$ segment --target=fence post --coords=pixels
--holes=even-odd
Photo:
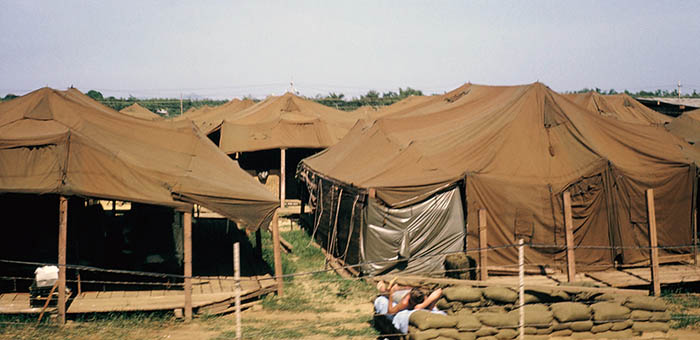
[[[285,202],[286,198],[286,149],[282,148],[280,150],[280,205],[283,210],[286,204]]]
[[[525,302],[524,291],[524,241],[522,238],[518,240],[518,250],[519,272],[519,340],[525,340],[524,327],[524,317],[525,313],[524,306]]]
[[[240,273],[240,253],[239,242],[235,242],[233,248],[234,254],[234,271],[235,293],[235,302],[236,324],[236,338],[240,340],[242,336],[241,331],[241,296]]]
[[[658,255],[658,244],[656,222],[655,213],[654,194],[653,189],[647,189],[646,192],[648,216],[649,231],[650,253],[651,278],[652,280],[653,294],[656,296],[660,296],[660,279],[658,275],[658,268],[659,264]]]
[[[571,199],[569,191],[565,191],[563,195],[564,205],[565,227],[566,242],[567,254],[567,278],[569,283],[575,281],[576,270],[575,265],[575,247],[573,233],[573,226],[571,206]]]
[[[191,211],[185,212],[183,217],[184,245],[184,300],[184,315],[186,321],[192,321],[192,241],[192,215]]]
[[[58,307],[59,321],[60,325],[64,325],[66,320],[66,273],[67,233],[68,200],[65,196],[60,196],[59,201],[59,213],[58,262],[59,271],[58,280]],[[49,296],[49,301],[53,296]]]
[[[479,209],[478,215],[479,233],[479,280],[488,280],[488,258],[487,249],[488,245],[487,240],[487,232],[486,209]]]

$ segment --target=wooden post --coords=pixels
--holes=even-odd
[[[192,243],[192,213],[189,211],[184,213],[183,221],[184,237],[184,300],[184,312],[185,320],[188,321],[192,320]]]
[[[257,258],[261,261],[263,261],[262,252],[261,230],[262,229],[258,228],[255,233],[255,254]]]
[[[241,334],[241,296],[240,273],[240,257],[239,244],[237,241],[233,246],[234,266],[235,295],[235,302],[236,324],[236,338],[240,340],[242,335]]]
[[[277,281],[277,287],[278,297],[283,295],[283,276],[281,260],[280,238],[279,231],[278,212],[276,211],[273,217],[272,224],[273,248],[275,276]]]
[[[573,233],[573,226],[571,206],[571,199],[569,191],[565,191],[563,195],[564,205],[565,229],[566,238],[567,258],[567,276],[568,282],[574,282],[576,273],[575,262],[575,247]]]
[[[698,243],[697,236],[697,208],[693,208],[692,222],[693,230],[693,262],[696,267],[698,264],[698,250],[697,241]]]
[[[280,205],[282,209],[285,208],[286,190],[286,149],[282,148],[280,150]]]
[[[67,225],[68,200],[65,196],[60,196],[59,201],[59,235],[58,239],[59,243],[58,248],[58,265],[59,269],[58,278],[58,307],[59,321],[60,325],[64,325],[66,320],[66,269]],[[49,296],[50,300],[53,297]]]
[[[488,279],[488,257],[487,250],[488,246],[487,237],[487,224],[486,209],[479,209],[478,215],[479,233],[479,279],[483,281]]]
[[[374,188],[369,188],[368,192],[368,196],[371,198],[376,198],[376,189]]]
[[[519,314],[519,340],[525,340],[524,327],[524,314],[525,312],[524,307],[525,303],[524,288],[524,241],[521,237],[518,241],[518,249],[519,271],[519,308],[518,306]]]
[[[660,279],[658,275],[658,268],[659,264],[658,259],[658,244],[655,213],[654,196],[653,189],[647,189],[646,192],[648,216],[650,251],[650,259],[651,273],[653,292],[654,296],[660,296],[661,293],[660,288]]]

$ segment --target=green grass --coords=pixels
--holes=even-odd
[[[669,326],[674,329],[691,328],[698,328],[700,325],[700,315],[696,315],[681,313],[672,313],[672,320]]]

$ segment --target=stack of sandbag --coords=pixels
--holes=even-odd
[[[462,279],[475,279],[476,270],[476,263],[474,259],[468,256],[464,253],[456,253],[454,254],[450,254],[445,257],[445,261],[444,263],[446,271],[446,276],[451,278]]]
[[[526,289],[524,311],[524,331],[527,339],[538,340],[553,337],[571,337],[581,339],[616,339],[636,337],[646,332],[667,332],[670,316],[666,304],[662,299],[644,296],[633,296],[629,297],[588,291],[574,292],[565,292],[555,289]],[[420,311],[413,312],[409,320],[409,338],[419,340],[445,339],[504,340],[516,339],[519,334],[518,327],[519,323],[518,294],[514,289],[503,287],[476,288],[464,285],[444,287],[442,297],[436,306],[448,314],[443,315]]]

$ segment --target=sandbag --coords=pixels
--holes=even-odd
[[[419,310],[414,312],[410,315],[409,322],[411,325],[415,326],[421,330],[436,328],[453,328],[457,325],[457,320],[455,317],[438,314],[423,310]]]
[[[459,330],[452,328],[440,328],[442,329],[438,329],[439,333],[439,335],[443,337],[447,337],[452,339],[456,339],[459,334]]]
[[[619,331],[609,331],[596,334],[596,338],[601,339],[633,339],[635,334],[634,333],[631,329],[625,329],[627,330]]]
[[[450,301],[449,301],[444,297],[442,297],[437,301],[435,306],[439,309],[444,311],[446,310],[450,310],[452,305]]]
[[[587,321],[577,321],[571,322],[568,324],[568,328],[576,332],[582,332],[589,331],[591,330],[593,326],[593,322],[589,320]]]
[[[454,286],[443,289],[443,296],[449,301],[457,301],[467,303],[475,302],[480,301],[482,297],[482,293],[480,289],[469,286]]]
[[[593,319],[600,322],[607,321],[620,321],[624,320],[629,319],[630,315],[630,309],[619,304],[615,302],[600,302],[592,305],[590,307],[593,312]]]
[[[459,332],[457,335],[456,340],[475,340],[476,338],[476,334],[472,332]]]
[[[545,328],[537,328],[537,334],[540,335],[546,335],[551,334],[554,330],[553,326],[550,325],[549,327]]]
[[[651,316],[648,321],[653,321],[666,322],[671,320],[671,313],[667,311],[663,312],[651,312]]]
[[[619,331],[627,329],[631,327],[633,323],[633,321],[631,320],[624,320],[626,321],[616,322],[612,323],[611,331]]]
[[[478,340],[499,340],[494,336],[486,336],[484,337],[479,337]]]
[[[439,336],[434,339],[435,340],[454,340],[454,338],[450,337],[443,336]]]
[[[508,312],[504,306],[488,306],[479,309],[478,312],[483,312],[500,313],[504,313]]]
[[[488,326],[482,326],[480,329],[475,332],[475,335],[479,338],[494,335],[498,333],[498,329]]]
[[[550,326],[553,320],[553,316],[552,313],[546,305],[535,304],[533,305],[528,305],[524,306],[525,311],[524,312],[525,316],[524,320],[525,326],[529,326],[542,328],[546,328]],[[516,308],[515,312],[520,313]]]
[[[519,316],[516,314],[511,312],[507,313],[500,313],[482,312],[480,313],[476,313],[475,315],[480,321],[484,325],[499,328],[517,328],[519,321]]]
[[[638,332],[668,332],[669,328],[668,323],[664,322],[647,322],[641,321],[643,322],[634,322],[631,329]]]
[[[462,331],[475,331],[481,329],[482,325],[479,319],[474,314],[460,313],[454,316],[457,320],[456,328]]]
[[[634,321],[647,321],[651,318],[652,314],[652,312],[644,310],[632,310],[630,314],[630,319]]]
[[[504,287],[497,287],[487,287],[482,290],[484,297],[498,303],[507,304],[512,304],[516,302],[518,298],[518,293],[511,289]]]
[[[549,340],[549,336],[547,335],[526,335],[525,338],[525,340]]]
[[[557,330],[552,332],[550,335],[550,337],[566,337],[571,335],[572,333],[573,335],[573,331],[569,329],[560,329],[562,330]]]
[[[412,340],[428,340],[437,338],[440,334],[439,330],[435,329],[426,329],[428,330],[423,330],[413,331],[409,332],[409,339]]]
[[[498,333],[494,335],[497,339],[502,340],[510,340],[515,338],[519,335],[519,331],[512,329],[500,329]]]
[[[533,327],[525,327],[524,330],[524,334],[529,335],[536,335],[537,333],[537,328]]]
[[[597,324],[593,326],[590,330],[593,333],[599,333],[608,331],[612,328],[613,324],[611,323],[600,323],[602,324]]]
[[[554,317],[559,321],[562,322],[580,321],[589,320],[591,317],[591,312],[589,307],[585,305],[580,303],[570,302],[560,302],[560,303],[551,304],[550,308]]]
[[[657,297],[645,296],[629,296],[627,300],[624,305],[631,309],[653,311],[664,311],[668,308],[666,302],[662,299]]]
[[[582,331],[584,332],[573,332],[571,336],[570,334],[570,338],[579,339],[593,339],[596,337],[592,332],[586,331]]]

